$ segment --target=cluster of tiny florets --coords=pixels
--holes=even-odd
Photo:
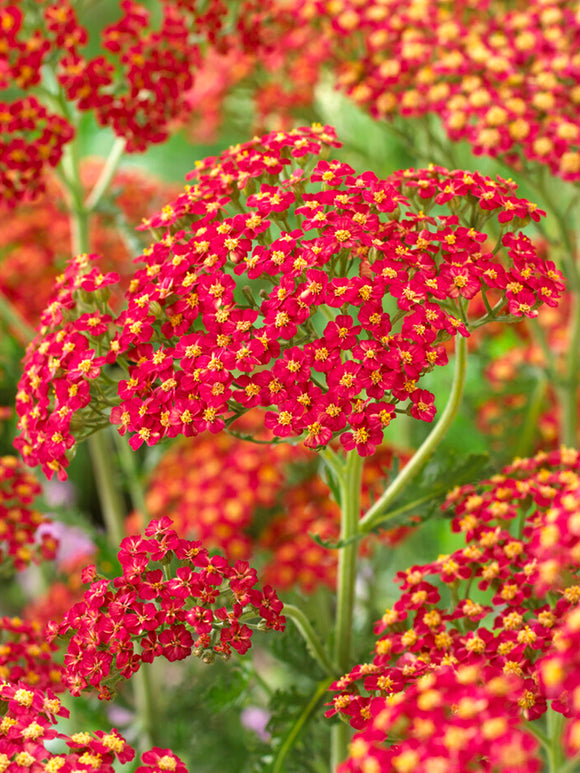
[[[580,33],[580,14],[573,3],[537,0],[521,5],[465,1],[453,3],[452,9],[434,0],[396,0],[392,2],[345,0],[334,2],[294,0],[291,7],[297,23],[311,30],[310,41],[318,36],[319,48],[326,56],[326,66],[334,72],[339,87],[376,117],[391,119],[438,116],[450,141],[468,141],[476,154],[498,156],[517,167],[523,162],[535,162],[547,166],[552,174],[571,181],[580,180],[580,122],[577,115],[580,102],[577,55]],[[288,58],[292,37],[285,34],[282,46]]]
[[[59,717],[69,718],[70,713],[51,691],[33,688],[24,682],[1,681],[0,689],[0,769],[4,771],[40,770],[50,773],[114,773],[119,764],[130,763],[135,757],[135,750],[115,728],[107,732],[100,730],[93,732],[83,731],[70,734],[59,732],[57,725]],[[155,747],[141,755],[141,765],[136,769],[141,773],[187,773],[185,765],[171,750]],[[54,741],[64,742],[67,751],[55,752]]]
[[[228,150],[221,157],[200,162],[185,193],[146,222],[161,237],[142,254],[126,297],[126,309],[116,316],[107,314],[97,296],[83,316],[78,290],[95,293],[117,280],[94,269],[82,275],[79,258],[67,269],[57,297],[44,314],[39,335],[28,352],[17,403],[22,434],[17,443],[28,463],[42,465],[46,474],[63,473],[74,438],[70,425],[76,411],[89,405],[95,422],[106,422],[104,406],[112,407],[110,419],[136,448],[180,435],[195,436],[206,430],[217,433],[253,407],[267,408],[264,425],[278,438],[301,437],[306,447],[321,448],[338,436],[344,449],[370,456],[382,442],[384,430],[399,411],[429,423],[435,415],[434,395],[419,385],[423,374],[448,361],[443,342],[491,320],[536,316],[541,305],[556,305],[563,286],[560,274],[518,229],[545,214],[516,195],[514,182],[438,167],[400,172],[383,181],[370,172],[358,175],[346,164],[316,158],[339,144],[331,127],[315,127],[268,135]],[[124,368],[115,399],[108,397],[114,385],[100,373],[105,363]],[[469,319],[466,304],[480,293],[487,303],[484,317]],[[60,385],[73,381],[79,388],[69,399],[64,389],[57,394],[51,380]],[[453,214],[428,214],[437,206],[447,207]],[[491,308],[487,292],[500,297]]]
[[[44,189],[46,171],[60,162],[65,147],[75,135],[69,112],[61,115],[57,106],[62,99],[81,112],[91,111],[99,125],[110,128],[125,140],[128,152],[142,151],[151,144],[166,140],[174,124],[191,113],[190,95],[196,72],[203,60],[202,46],[219,49],[226,17],[231,12],[230,27],[236,28],[236,14],[219,0],[212,0],[201,8],[195,3],[168,0],[158,3],[161,18],[159,24],[152,20],[151,9],[136,0],[124,0],[119,4],[117,20],[100,30],[97,52],[89,33],[95,19],[85,23],[78,5],[66,0],[56,3],[50,0],[11,0],[0,7],[0,26],[3,44],[0,51],[0,91],[15,88],[25,95],[0,103],[0,203],[12,207],[33,197]],[[239,26],[238,45],[245,47],[243,30]],[[43,78],[46,71],[51,71],[52,78]]]
[[[0,618],[0,680],[12,683],[22,681],[32,686],[42,689],[64,690],[61,680],[62,667],[53,659],[56,646],[47,642],[44,633],[43,626],[35,620],[23,620],[19,618],[5,616]]]
[[[242,655],[250,648],[254,628],[284,630],[285,619],[281,614],[282,604],[270,586],[257,590],[257,573],[244,560],[230,564],[223,556],[209,554],[200,542],[179,538],[168,517],[149,523],[144,536],[127,537],[121,543],[118,557],[124,573],[112,581],[98,576],[94,567],[87,567],[85,577],[91,584],[82,601],[74,605],[60,622],[51,626],[51,636],[65,636],[68,640],[63,680],[72,694],[77,695],[86,687],[98,687],[100,698],[110,698],[115,685],[122,677],[128,679],[144,664],[162,656],[172,662],[193,655],[211,663],[217,655],[228,658],[234,650]],[[257,620],[250,626],[244,620]]]
[[[525,732],[522,720],[533,721],[545,713],[551,700],[551,709],[572,717],[573,693],[556,696],[556,685],[564,686],[566,664],[574,665],[570,642],[580,595],[578,572],[578,530],[569,528],[579,512],[580,455],[576,450],[566,449],[514,462],[500,474],[476,486],[465,486],[451,493],[445,507],[453,509],[452,529],[464,535],[466,546],[427,565],[413,567],[397,576],[403,592],[374,628],[377,638],[372,662],[357,666],[332,686],[337,691],[329,715],[340,712],[358,732],[345,770],[372,770],[372,759],[384,766],[387,760],[396,771],[436,769],[445,759],[449,770],[460,771],[488,760],[487,745],[497,756],[497,770],[537,770],[536,740]],[[405,768],[402,760],[414,760],[414,766]],[[478,591],[477,601],[472,598],[471,588]]]

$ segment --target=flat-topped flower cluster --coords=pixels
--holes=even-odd
[[[306,446],[319,449],[338,436],[344,448],[369,456],[382,441],[384,431],[398,411],[428,422],[435,416],[434,396],[419,385],[423,374],[448,361],[443,342],[491,320],[535,316],[541,304],[555,305],[563,288],[561,275],[518,229],[545,214],[527,200],[516,198],[514,182],[440,167],[399,172],[382,181],[371,172],[358,175],[348,164],[316,158],[339,144],[331,127],[316,126],[258,138],[199,164],[187,191],[146,222],[161,237],[144,252],[126,295],[126,309],[115,316],[105,306],[106,288],[119,278],[90,267],[90,256],[79,256],[67,267],[28,354],[17,400],[21,434],[16,444],[29,464],[42,464],[45,474],[64,473],[78,427],[86,434],[109,419],[130,436],[133,449],[179,435],[194,436],[204,431],[219,432],[252,407],[266,408],[265,425],[277,437],[301,437]],[[470,320],[467,303],[481,293],[486,311],[482,317]],[[117,365],[114,377],[105,365]]]
[[[79,695],[86,687],[99,687],[99,697],[109,699],[116,683],[122,678],[130,678],[142,665],[162,656],[172,662],[194,655],[209,663],[218,655],[228,659],[233,650],[243,655],[250,647],[254,628],[284,630],[285,618],[281,615],[282,603],[270,586],[257,590],[257,573],[244,560],[231,564],[220,555],[211,556],[200,542],[180,538],[172,528],[169,517],[150,522],[144,536],[127,537],[121,543],[118,555],[123,574],[111,581],[97,575],[94,565],[85,570],[85,580],[91,583],[82,600],[73,606],[59,623],[48,624],[49,637],[64,636],[68,640],[63,681],[73,695]],[[257,620],[251,629],[244,620]]]
[[[274,80],[266,68],[262,71],[257,101],[263,113],[283,114],[287,106],[301,107],[305,94],[314,102],[314,84],[324,69],[331,71],[339,88],[378,119],[438,117],[451,142],[467,141],[475,153],[498,157],[516,168],[533,161],[546,166],[554,176],[573,181],[580,180],[580,91],[577,56],[580,33],[580,16],[574,3],[557,0],[532,0],[526,4],[491,3],[487,0],[461,0],[449,6],[434,0],[372,0],[362,3],[357,0],[342,0],[330,3],[323,0],[291,0],[281,12],[257,21],[264,57],[268,57],[270,37],[277,35],[281,62],[277,68],[284,68],[285,95],[278,106]],[[308,63],[298,69],[291,64],[302,51]],[[430,138],[432,147],[438,144],[437,130]],[[303,37],[296,36],[295,29],[304,31]]]
[[[94,20],[79,19],[79,7],[67,0],[55,4],[50,0],[13,0],[2,4],[0,15],[3,43],[0,53],[0,92],[17,87],[16,98],[8,91],[4,101],[0,102],[0,205],[13,207],[21,201],[28,200],[44,189],[46,168],[58,166],[67,144],[75,137],[73,110],[92,111],[98,124],[112,129],[116,135],[125,139],[128,152],[142,151],[151,144],[167,140],[172,123],[184,118],[191,110],[187,97],[202,58],[200,44],[209,41],[214,45],[220,37],[228,9],[222,2],[211,0],[202,10],[192,2],[168,0],[158,3],[162,22],[156,25],[148,8],[135,0],[123,0],[119,5],[119,19],[100,30],[97,53],[89,33]],[[237,40],[243,47],[245,36],[242,28]]]
[[[430,563],[398,574],[402,594],[377,624],[373,662],[359,665],[332,686],[336,693],[329,715],[340,712],[358,732],[343,770],[362,771],[391,767],[399,773],[403,771],[474,770],[538,771],[540,764],[532,722],[551,710],[572,719],[566,738],[570,755],[579,752],[580,708],[575,694],[578,628],[580,530],[578,526],[580,455],[576,450],[564,449],[515,462],[490,480],[452,492],[445,505],[453,510],[452,529],[465,537],[465,546]]]

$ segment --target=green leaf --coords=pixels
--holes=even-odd
[[[312,773],[320,770],[328,755],[330,723],[324,720],[323,709],[330,678],[317,683],[309,682],[309,692],[293,687],[287,690],[277,690],[272,697],[269,706],[271,717],[267,728],[272,736],[268,746],[263,748],[263,752],[253,769],[253,773]]]
[[[252,667],[247,667],[245,663],[240,666],[232,664],[228,671],[226,679],[216,680],[212,682],[206,690],[203,699],[207,708],[214,714],[229,708],[238,703],[247,690],[252,674]]]
[[[430,518],[438,512],[447,495],[454,487],[476,482],[488,476],[491,468],[488,454],[481,453],[463,454],[446,449],[432,456],[404,492],[392,502],[377,530],[416,525]]]
[[[304,639],[294,624],[288,624],[283,634],[278,632],[268,640],[269,650],[279,661],[285,664],[302,676],[317,681],[324,677],[324,672],[308,651]]]

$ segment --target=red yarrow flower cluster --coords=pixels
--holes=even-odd
[[[16,456],[0,457],[0,563],[9,565],[19,572],[30,564],[53,559],[56,553],[57,541],[47,533],[36,535],[40,525],[49,522],[47,518],[33,507],[34,500],[41,494],[41,486]]]
[[[522,730],[513,702],[506,707],[506,696],[511,700],[522,690],[516,680],[490,673],[475,665],[463,665],[456,668],[443,666],[435,672],[427,673],[379,707],[372,707],[373,730],[357,735],[351,745],[350,759],[338,769],[343,773],[365,773],[372,770],[399,773],[442,773],[446,771],[483,773],[487,771],[505,771],[511,773],[538,773],[543,767],[537,753],[539,745],[535,738]],[[393,744],[388,747],[380,747],[375,743],[387,736]]]
[[[60,162],[66,144],[75,136],[69,110],[65,116],[55,112],[55,107],[62,99],[81,112],[91,111],[101,126],[108,127],[125,140],[128,152],[142,151],[151,144],[166,140],[175,123],[185,119],[192,108],[187,96],[193,87],[195,73],[203,58],[202,49],[219,45],[227,15],[235,29],[235,14],[220,0],[213,0],[200,9],[196,3],[168,0],[156,3],[161,19],[158,27],[151,19],[151,9],[134,0],[124,0],[119,5],[119,19],[97,31],[101,49],[89,55],[90,29],[94,28],[95,18],[83,19],[83,11],[67,0],[14,0],[4,2],[0,10],[0,26],[3,44],[0,51],[0,91],[17,87],[25,96],[0,103],[0,203],[10,206],[33,197],[44,189],[44,172]],[[53,99],[43,104],[47,90]],[[243,48],[245,36],[237,33]],[[52,77],[42,78],[47,70]]]
[[[16,396],[16,411],[20,415],[19,426],[24,433],[13,442],[25,461],[32,466],[41,465],[44,473],[50,479],[55,472],[60,479],[65,479],[68,460],[66,452],[74,446],[75,438],[71,432],[90,434],[102,421],[100,413],[107,408],[106,392],[101,388],[96,396],[91,395],[91,384],[101,372],[106,359],[99,352],[108,346],[107,335],[112,319],[106,307],[110,284],[119,282],[119,274],[111,272],[102,274],[98,268],[92,268],[94,257],[82,253],[69,263],[58,279],[55,297],[42,314],[39,335],[28,348],[25,357],[25,371]]]
[[[464,535],[466,546],[427,565],[413,567],[397,576],[403,593],[376,625],[377,640],[372,663],[358,665],[331,687],[337,691],[328,717],[339,711],[358,732],[345,770],[365,770],[364,759],[414,759],[419,767],[408,768],[429,771],[430,759],[446,759],[448,769],[462,771],[472,764],[487,770],[488,717],[497,732],[498,770],[535,770],[536,741],[524,731],[523,720],[534,721],[543,715],[556,691],[547,689],[541,675],[559,651],[559,627],[580,601],[578,566],[566,546],[549,560],[557,560],[561,572],[553,572],[553,564],[546,564],[540,548],[553,550],[557,540],[550,530],[557,518],[554,511],[577,517],[580,455],[576,450],[566,449],[515,462],[490,480],[460,488],[449,495],[446,506],[453,510],[452,529]],[[470,672],[475,669],[469,690],[482,710],[462,715],[459,708],[450,713],[446,697],[448,690],[462,696],[462,675]],[[503,712],[486,717],[487,708],[498,705],[487,691],[491,684],[500,684]],[[552,700],[550,708],[567,716],[568,700]],[[472,599],[468,589],[478,587],[478,601]],[[550,566],[549,586],[546,582],[546,566]]]
[[[9,102],[0,102],[0,202],[11,209],[21,201],[31,199],[44,189],[44,175],[47,167],[55,167],[60,160],[65,144],[72,139],[74,131],[64,118],[51,113],[35,98],[31,96]],[[0,8],[0,24],[3,21]]]
[[[118,556],[124,573],[112,581],[97,577],[94,566],[85,571],[87,581],[93,580],[82,601],[74,605],[60,622],[52,626],[51,635],[68,637],[64,681],[72,694],[77,695],[86,687],[99,687],[99,697],[109,699],[115,684],[123,677],[128,679],[144,664],[162,656],[172,662],[194,654],[206,662],[212,662],[216,654],[228,659],[233,650],[243,655],[250,647],[254,628],[284,630],[285,618],[281,615],[282,605],[272,587],[256,588],[257,574],[244,560],[231,565],[220,555],[211,556],[201,543],[180,538],[172,528],[169,517],[150,522],[144,536],[128,537],[122,541]],[[258,619],[257,624],[246,625],[245,619]]]
[[[50,691],[31,687],[23,682],[16,683],[0,682],[0,767],[3,771],[42,770],[48,773],[113,773],[118,767],[132,761],[135,757],[135,751],[115,728],[108,732],[100,730],[93,732],[81,731],[69,735],[58,731],[56,727],[59,717],[68,717],[70,713]],[[155,747],[141,755],[141,766],[136,769],[142,773],[169,771],[176,773],[187,773],[184,763],[171,750]],[[53,752],[55,740],[61,740],[68,748],[66,752],[57,753]]]
[[[339,144],[331,127],[314,127],[267,135],[226,151],[220,158],[201,161],[186,192],[146,223],[163,236],[144,252],[126,297],[127,308],[114,319],[116,333],[103,323],[100,350],[109,349],[89,367],[84,350],[79,354],[88,375],[100,386],[99,369],[105,362],[125,366],[129,377],[121,380],[110,417],[134,449],[180,435],[195,436],[206,430],[216,433],[252,407],[268,408],[264,425],[278,438],[302,437],[306,447],[322,448],[339,435],[343,448],[370,456],[382,442],[384,431],[398,411],[429,422],[435,415],[434,396],[418,385],[423,374],[448,361],[443,342],[502,314],[507,319],[536,315],[541,304],[555,305],[562,287],[561,276],[517,229],[544,214],[531,203],[514,197],[515,183],[439,167],[401,172],[381,181],[371,171],[358,176],[347,164],[322,160],[309,172],[318,155]],[[52,454],[45,425],[56,423],[54,405],[71,416],[77,407],[32,385],[40,373],[78,378],[81,374],[46,356],[47,342],[74,340],[83,350],[92,348],[78,322],[61,329],[61,302],[44,319],[46,325],[27,355],[18,403],[22,434],[18,441],[28,462],[64,470],[70,436]],[[466,312],[467,301],[490,290],[501,297],[485,317],[471,321]],[[487,249],[486,224],[502,229],[496,244]],[[96,289],[72,268],[73,279],[85,289]],[[428,215],[437,204],[447,206],[454,214]]]

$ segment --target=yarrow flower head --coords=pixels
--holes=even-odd
[[[68,638],[64,682],[74,696],[89,686],[99,688],[99,697],[109,699],[116,683],[122,678],[130,678],[142,665],[162,656],[172,662],[194,655],[209,663],[218,655],[227,659],[234,650],[242,655],[251,647],[254,628],[284,630],[285,618],[281,615],[282,605],[272,587],[256,588],[257,574],[244,560],[231,564],[219,555],[211,556],[201,543],[180,538],[172,528],[169,517],[150,522],[144,536],[127,537],[122,541],[118,556],[124,573],[112,581],[96,575],[94,566],[87,569],[86,578],[91,584],[82,601],[74,605],[60,622],[52,625],[52,636],[60,635]],[[168,578],[163,570],[175,569]],[[245,624],[251,618],[258,622]]]
[[[60,162],[66,145],[76,134],[69,115],[61,115],[55,107],[62,98],[81,112],[92,111],[99,126],[108,127],[125,140],[127,152],[142,151],[151,144],[166,140],[173,126],[186,118],[192,106],[186,97],[193,86],[195,73],[203,59],[202,46],[218,47],[227,14],[234,29],[237,15],[223,3],[213,0],[201,9],[195,3],[178,0],[164,0],[158,3],[160,19],[158,26],[152,19],[151,9],[136,0],[125,0],[118,4],[118,19],[97,31],[100,50],[89,52],[90,31],[95,25],[95,18],[85,19],[83,9],[67,0],[57,3],[47,0],[13,0],[0,6],[0,26],[3,42],[0,58],[0,91],[16,88],[25,95],[0,103],[0,205],[11,207],[40,193],[45,188],[45,173]],[[43,104],[48,91],[52,99]]]
[[[72,286],[61,283],[63,298],[48,308],[35,344],[28,351],[18,400],[21,434],[17,444],[28,462],[62,474],[75,438],[70,429],[76,410],[91,403],[92,424],[111,406],[110,420],[131,436],[132,448],[181,435],[194,436],[204,431],[219,432],[252,407],[266,408],[265,425],[277,438],[301,437],[308,448],[321,448],[338,436],[343,447],[370,456],[382,442],[384,430],[401,410],[425,422],[434,419],[434,396],[418,384],[425,373],[448,360],[443,342],[501,314],[508,319],[537,315],[540,305],[558,302],[562,276],[535,252],[532,242],[517,229],[543,214],[526,200],[516,198],[514,182],[439,167],[401,172],[381,181],[371,172],[358,175],[347,164],[315,158],[339,144],[331,127],[314,126],[285,133],[272,133],[200,163],[185,193],[146,222],[161,237],[143,253],[126,297],[126,309],[113,319],[99,311],[101,322],[88,337],[80,325],[74,292],[83,289],[90,293],[115,280],[93,271],[82,277],[76,261],[68,271]],[[482,319],[469,319],[466,302],[492,290],[500,298]],[[118,399],[106,397],[111,382],[102,383],[101,368],[113,362],[126,368],[129,376],[118,383]],[[72,381],[79,387],[73,396],[55,386]],[[437,204],[448,208],[453,214],[428,214]],[[501,229],[499,238],[491,239],[485,224]]]
[[[546,712],[549,699],[553,710],[578,719],[573,692],[560,694],[558,687],[574,687],[572,647],[580,589],[578,573],[578,529],[567,538],[565,529],[577,518],[580,456],[576,450],[564,449],[513,463],[491,479],[476,486],[465,486],[450,493],[445,507],[452,509],[452,528],[465,536],[465,546],[426,565],[413,567],[397,576],[403,592],[374,628],[377,638],[372,663],[359,665],[332,686],[336,693],[328,716],[340,712],[357,731],[344,771],[372,771],[372,764],[391,765],[395,771],[444,769],[457,771],[486,769],[488,760],[500,771],[539,770],[536,739],[526,731],[523,721],[534,721]],[[571,754],[578,752],[576,724],[567,734]],[[478,587],[478,601],[472,599],[468,589]]]
[[[580,17],[574,3],[533,1],[519,6],[466,1],[455,2],[452,9],[434,0],[394,0],[387,4],[378,0],[362,3],[352,0],[334,2],[295,0],[292,5],[296,26],[302,25],[311,29],[310,40],[319,40],[319,49],[326,53],[326,64],[337,76],[338,87],[378,118],[438,116],[450,141],[467,140],[476,154],[495,155],[518,168],[522,163],[536,162],[547,166],[552,174],[572,182],[580,180],[580,125],[578,114],[580,87],[575,73]],[[289,59],[295,52],[291,35],[285,34],[283,47]]]

